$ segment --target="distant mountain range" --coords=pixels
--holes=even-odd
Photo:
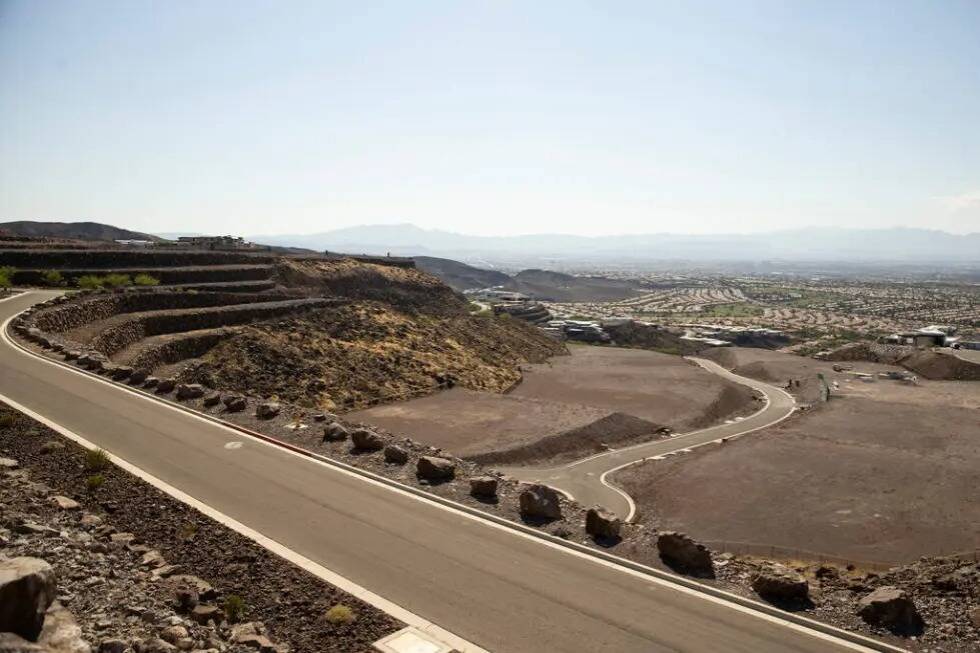
[[[640,262],[655,260],[712,261],[757,261],[764,260],[799,261],[902,262],[952,264],[975,263],[980,259],[980,233],[957,235],[941,231],[911,228],[868,229],[808,228],[753,234],[688,235],[674,234],[646,234],[590,237],[558,234],[545,234],[498,237],[473,236],[438,230],[425,230],[409,224],[352,227],[304,235],[266,235],[248,237],[253,241],[267,244],[305,247],[313,249],[373,254],[450,257],[488,267],[517,264],[519,268],[537,264],[547,268],[550,263],[571,263]]]
[[[6,231],[16,236],[61,238],[70,239],[107,241],[122,240],[138,240],[159,241],[164,240],[157,236],[128,230],[109,225],[93,222],[53,222],[31,221],[0,222],[0,231]]]

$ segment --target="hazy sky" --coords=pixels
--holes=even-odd
[[[980,1],[682,2],[464,1],[340,2],[61,2],[0,0],[0,219],[92,219],[143,230],[249,233],[311,232],[358,224],[403,222],[476,234],[754,231],[808,225],[936,227],[958,232],[980,231]]]

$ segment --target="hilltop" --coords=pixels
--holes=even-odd
[[[62,239],[70,239],[104,241],[127,240],[142,240],[156,242],[164,242],[164,238],[96,222],[53,222],[31,221],[0,222],[0,232],[6,231],[13,235],[34,238],[42,237]]]

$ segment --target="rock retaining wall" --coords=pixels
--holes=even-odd
[[[105,270],[117,267],[156,266],[193,266],[272,263],[276,257],[268,254],[251,254],[231,252],[185,251],[166,249],[155,250],[105,249],[0,249],[0,265],[9,265],[20,268],[93,268]]]
[[[63,269],[59,270],[70,285],[75,285],[78,278],[88,275],[102,275],[111,272],[131,275],[146,274],[166,284],[204,283],[229,281],[258,281],[267,280],[272,273],[272,267],[267,265],[223,265],[217,266],[183,267],[156,268],[152,267],[83,268]],[[46,285],[42,275],[51,267],[37,269],[17,269],[13,280],[19,285]]]

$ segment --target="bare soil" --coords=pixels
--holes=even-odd
[[[571,356],[553,357],[545,363],[523,366],[523,381],[508,395],[468,392],[456,389],[426,397],[350,413],[345,417],[409,436],[424,443],[453,451],[456,455],[489,464],[526,464],[564,461],[597,452],[603,444],[617,445],[655,438],[657,429],[665,424],[678,431],[701,427],[753,410],[752,392],[746,387],[729,382],[675,356],[646,351],[585,346],[571,346]]]
[[[839,398],[759,434],[741,438],[719,447],[703,447],[688,454],[630,467],[614,477],[637,501],[644,520],[661,528],[678,528],[708,542],[743,542],[794,548],[862,561],[897,563],[920,557],[980,548],[980,425],[975,409],[851,396]]]
[[[570,346],[571,356],[551,359],[543,364],[525,366],[522,383],[512,392],[514,396],[587,405],[631,415],[681,431],[704,427],[753,410],[752,391],[746,387],[723,379],[680,357],[651,351],[592,346]]]

